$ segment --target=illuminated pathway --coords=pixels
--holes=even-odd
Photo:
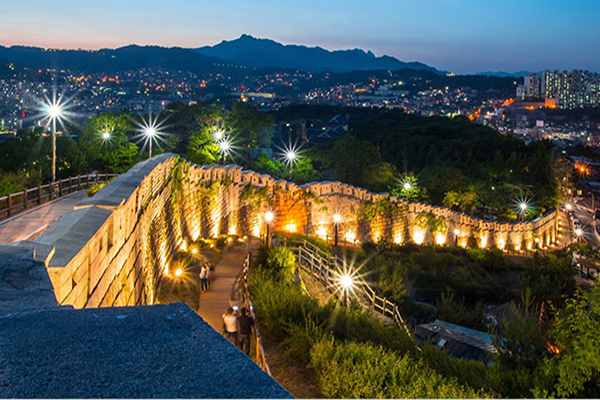
[[[238,299],[236,280],[241,272],[244,261],[248,253],[250,247],[248,243],[237,243],[236,245],[228,247],[224,251],[224,256],[220,262],[215,266],[215,277],[212,290],[200,295],[200,304],[198,312],[203,319],[214,328],[217,332],[221,332],[223,324],[221,317],[229,306],[237,305]]]
[[[63,215],[67,212],[73,210],[78,203],[87,197],[86,190],[82,190],[42,205],[8,219],[0,222],[0,245],[4,245],[22,240],[33,240]]]

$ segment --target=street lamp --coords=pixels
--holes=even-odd
[[[144,134],[147,136],[149,144],[149,158],[153,157],[152,156],[152,142],[154,137],[157,133],[156,129],[152,126],[149,126],[144,129]]]
[[[111,133],[107,131],[101,133],[101,137],[104,141],[108,141],[110,139],[111,135]]]
[[[264,216],[264,218],[266,222],[266,229],[267,233],[266,234],[266,244],[267,250],[269,250],[271,245],[271,229],[270,225],[274,218],[274,216],[273,212],[269,211],[267,211]]]
[[[569,203],[568,202],[565,206],[566,210],[570,211],[571,209],[572,211],[572,205]]]
[[[412,188],[412,186],[410,182],[406,182],[403,184],[403,188],[408,191]]]
[[[461,233],[459,229],[454,229],[455,241],[455,246],[458,246],[458,239],[460,235],[460,233]]]
[[[583,234],[583,230],[581,228],[577,228],[575,231],[576,239],[578,242],[579,240]]]
[[[519,204],[520,213],[521,221],[524,221],[524,217],[526,212],[528,208],[529,207],[527,203],[523,202]]]
[[[285,153],[286,162],[290,167],[290,175],[289,173],[290,181],[292,178],[292,173],[294,164],[297,158],[297,155],[295,151],[294,150],[290,150]]]
[[[352,276],[348,274],[343,274],[345,275],[340,276],[340,286],[342,290],[343,298],[343,304],[346,305],[348,304],[348,293],[353,289],[354,285],[354,281]]]
[[[222,139],[219,143],[219,148],[220,148],[223,159],[223,164],[225,164],[227,155],[231,149],[231,143],[226,139]]]
[[[337,213],[333,215],[334,227],[335,236],[334,237],[334,245],[337,246],[338,246],[338,235],[339,225],[342,220],[342,218],[340,214]]]
[[[52,145],[51,143],[52,151],[52,182],[56,181],[56,121],[61,118],[63,111],[61,106],[57,101],[53,101],[45,106],[45,112],[48,118],[52,125]]]

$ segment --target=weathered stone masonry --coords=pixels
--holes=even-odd
[[[387,194],[376,194],[338,182],[324,182],[301,185],[279,180],[234,166],[200,166],[183,163],[174,154],[162,154],[139,164],[66,214],[33,243],[41,248],[53,248],[46,263],[59,304],[72,304],[75,308],[151,304],[155,301],[155,292],[162,275],[168,271],[168,262],[182,242],[225,234],[259,236],[265,234],[264,211],[274,211],[273,229],[329,237],[334,233],[333,214],[340,213],[339,239],[349,241],[385,240],[390,242],[443,243],[457,241],[459,245],[487,248],[520,249],[551,246],[556,240],[556,212],[552,212],[533,222],[517,223],[486,222],[446,208],[406,201]],[[443,217],[445,228],[435,232],[415,222],[422,213]],[[455,239],[454,230],[461,233]]]

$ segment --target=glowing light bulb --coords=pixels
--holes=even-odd
[[[274,216],[273,212],[267,211],[269,212],[266,212],[264,217],[266,222],[269,223],[273,221],[274,217]]]
[[[340,282],[343,288],[347,291],[352,289],[353,285],[353,280],[351,276],[347,275],[343,275],[340,279]]]

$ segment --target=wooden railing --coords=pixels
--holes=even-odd
[[[116,174],[89,174],[57,180],[57,181],[31,188],[18,192],[9,194],[0,198],[0,220],[7,218],[24,211],[33,206],[39,205],[72,192],[88,188],[94,184],[107,181],[116,176]]]
[[[251,301],[248,286],[248,277],[251,260],[251,255],[249,252],[244,262],[240,280],[239,281],[239,289],[242,301],[242,303],[250,313],[250,316],[254,319],[255,335],[256,364],[271,377],[272,375],[269,365],[268,365],[265,353],[261,340],[261,338],[255,314],[253,305]]]
[[[336,255],[332,255],[324,251],[317,246],[305,240],[303,241],[287,241],[286,245],[292,248],[296,251],[296,255],[299,265],[308,273],[317,279],[333,294],[340,294],[333,289],[340,284],[337,281],[345,269],[342,260]],[[378,296],[372,288],[363,279],[354,286],[353,291],[357,296],[360,305],[373,311],[384,317],[390,318],[405,330],[411,336],[397,305],[384,297]]]

